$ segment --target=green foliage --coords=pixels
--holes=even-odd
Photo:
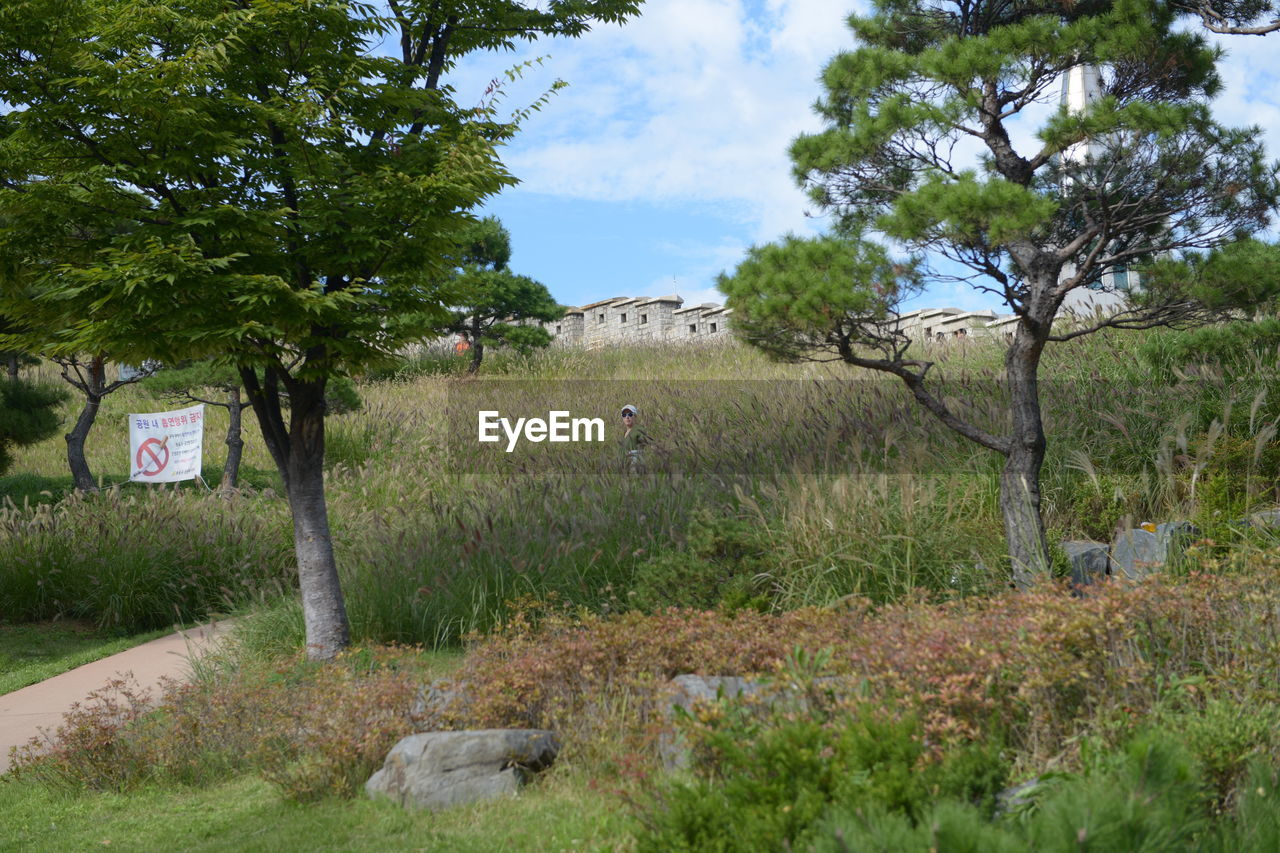
[[[61,414],[58,407],[70,396],[66,391],[52,386],[36,385],[21,381],[0,380],[0,474],[5,473],[13,463],[12,449],[40,442],[56,434],[61,424]]]
[[[628,603],[644,611],[653,611],[672,606],[708,609],[721,606],[731,611],[744,607],[763,608],[769,603],[767,597],[756,592],[757,578],[770,565],[767,542],[763,541],[759,530],[741,519],[716,516],[705,510],[698,510],[686,531],[687,547],[681,550],[661,551],[636,566]]]
[[[21,282],[10,282],[11,307],[41,331],[37,345],[62,352],[107,351],[126,359],[190,357],[232,351],[238,362],[277,366],[287,353],[309,354],[300,376],[326,375],[333,366],[374,363],[428,331],[440,316],[441,294],[422,279],[440,271],[472,206],[511,182],[494,150],[516,130],[519,119],[501,120],[491,101],[477,110],[457,105],[438,73],[463,54],[545,34],[582,34],[595,21],[621,21],[637,12],[633,0],[592,0],[535,11],[513,2],[435,10],[409,3],[394,18],[345,0],[275,2],[245,10],[199,0],[169,0],[162,4],[82,4],[48,28],[49,7],[20,2],[7,7],[0,51],[23,68],[0,79],[5,102],[6,175],[12,186],[34,185],[39,201],[16,189],[2,195],[4,252],[13,261],[32,260]],[[367,49],[403,28],[407,42],[403,58]],[[68,310],[81,317],[92,304],[94,323],[43,323]],[[65,110],[111,120],[64,124]],[[462,25],[439,28],[428,23],[437,12]],[[94,151],[92,166],[77,154]]]
[[[1253,760],[1249,764],[1244,782],[1237,791],[1235,819],[1219,832],[1212,847],[1205,845],[1208,849],[1230,853],[1241,851],[1261,853],[1280,848],[1280,769],[1275,763],[1262,760]]]
[[[863,326],[884,321],[893,305],[918,290],[919,282],[914,263],[895,263],[883,248],[875,244],[833,236],[811,239],[788,236],[782,243],[753,247],[732,276],[722,274],[716,283],[727,296],[726,304],[734,310],[734,333],[770,353],[785,358],[797,358],[812,349],[830,345],[832,334],[856,340]]]
[[[1058,499],[1062,507],[1062,515],[1072,520],[1081,534],[1098,541],[1109,542],[1120,524],[1125,521],[1133,525],[1158,515],[1158,511],[1137,478],[1108,474],[1101,474],[1092,478],[1080,477],[1073,478]]]
[[[1237,321],[1191,330],[1170,332],[1143,340],[1137,354],[1162,381],[1173,382],[1178,373],[1187,374],[1210,368],[1237,374],[1244,370],[1274,368],[1280,355],[1280,317],[1264,317],[1249,321]]]
[[[1190,845],[1207,824],[1207,792],[1201,770],[1184,747],[1166,732],[1138,734],[1121,752],[1098,755],[1097,766],[1081,780],[1065,780],[1039,803],[1039,814],[1027,833],[1036,849],[1074,850],[1081,841],[1105,850],[1167,850]]]
[[[215,361],[187,362],[179,367],[164,368],[142,381],[143,387],[152,393],[188,399],[198,399],[201,389],[212,389],[225,392],[238,391],[243,387],[239,372],[233,368]],[[360,410],[362,402],[355,382],[347,376],[335,376],[325,386],[325,409],[327,414],[342,414]],[[290,397],[286,393],[281,395],[281,406],[287,409]],[[206,400],[201,401],[214,405],[227,405],[225,400]]]
[[[151,393],[165,396],[185,398],[202,389],[208,388],[226,392],[241,388],[241,379],[238,372],[234,367],[211,360],[186,362],[175,366],[165,366],[141,381],[142,386]]]
[[[1280,246],[1255,239],[1246,239],[1226,244],[1206,254],[1188,253],[1181,259],[1163,258],[1141,268],[1143,288],[1136,298],[1140,301],[1171,301],[1178,298],[1189,298],[1216,310],[1233,309],[1256,314],[1262,306],[1273,305],[1280,289]],[[1272,324],[1271,330],[1260,337],[1274,336],[1274,318],[1267,318]]]
[[[1231,796],[1246,780],[1255,764],[1276,765],[1280,756],[1280,708],[1269,695],[1256,695],[1252,701],[1242,702],[1215,696],[1201,697],[1197,679],[1180,685],[1182,689],[1174,691],[1170,703],[1155,710],[1151,724],[1153,728],[1177,733],[1181,744],[1189,751],[1203,771],[1206,782],[1219,804],[1227,805]]]
[[[997,742],[981,747],[962,747],[930,756],[918,720],[894,717],[881,709],[867,708],[850,717],[838,717],[827,721],[782,719],[773,724],[742,721],[732,711],[698,740],[698,781],[663,784],[643,820],[648,830],[640,836],[640,850],[752,850],[806,847],[814,824],[831,811],[869,809],[919,818],[933,798],[977,799],[988,813],[1008,773]]]
[[[354,381],[347,377],[336,377],[326,385],[325,402],[325,408],[326,414],[334,415],[351,413],[359,411],[363,406],[363,402]]]
[[[1134,739],[1124,749],[1099,755],[1098,766],[1079,776],[1058,777],[1036,786],[1033,806],[1016,820],[990,822],[971,805],[952,797],[942,797],[914,822],[885,808],[839,809],[816,830],[815,852],[865,849],[985,851],[990,850],[1098,851],[1197,850],[1209,825],[1202,776],[1192,758],[1167,734],[1145,734]]]
[[[539,325],[524,325],[521,321],[553,321],[563,316],[565,310],[556,303],[545,286],[528,277],[512,273],[507,267],[511,253],[509,232],[494,217],[487,217],[473,225],[460,236],[461,249],[458,253],[458,270],[444,285],[452,310],[451,320],[442,330],[447,333],[466,333],[472,345],[505,345],[522,354],[548,346],[552,339],[552,335]],[[478,360],[472,360],[472,370],[478,367]],[[479,359],[479,349],[472,356]]]

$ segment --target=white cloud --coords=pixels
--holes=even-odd
[[[810,107],[819,94],[818,76],[825,61],[852,41],[844,23],[848,11],[828,0],[768,0],[748,5],[741,0],[650,0],[641,17],[622,27],[601,28],[582,38],[534,47],[529,54],[552,53],[552,59],[512,93],[511,104],[532,98],[558,76],[571,83],[531,120],[503,157],[529,191],[593,200],[671,202],[714,202],[758,241],[770,240],[789,230],[814,230],[804,215],[808,202],[791,178],[787,148],[797,134],[820,126]],[[519,60],[505,54],[469,64],[457,85],[465,94],[468,76],[479,82]]]
[[[1215,42],[1227,52],[1226,60],[1219,64],[1219,72],[1223,80],[1223,90],[1213,104],[1215,119],[1228,126],[1237,127],[1258,126],[1262,128],[1269,157],[1274,160],[1280,157],[1280,78],[1275,60],[1276,51],[1280,49],[1280,40],[1276,37],[1219,36]],[[1270,230],[1273,239],[1280,231],[1280,227],[1274,221]]]
[[[720,233],[735,235],[728,243],[677,254],[670,277],[654,281],[645,293],[701,293],[719,299],[711,284],[717,272],[734,268],[748,242],[769,242],[790,231],[815,233],[825,221],[805,218],[812,206],[791,178],[787,146],[800,133],[821,128],[810,107],[820,93],[819,73],[833,54],[854,45],[844,22],[852,6],[824,0],[648,0],[641,17],[623,26],[601,27],[579,39],[541,43],[519,53],[470,58],[453,80],[464,102],[490,78],[525,58],[549,54],[551,59],[510,89],[508,102],[514,106],[531,101],[559,77],[571,84],[529,120],[503,156],[528,191],[571,199],[626,203],[636,201],[685,209],[693,203],[728,225]],[[1229,53],[1221,68],[1225,89],[1214,105],[1216,117],[1227,125],[1263,125],[1272,157],[1280,155],[1280,84],[1273,59],[1280,38],[1226,37],[1219,40]],[[1016,147],[1028,154],[1039,148],[1035,133],[1058,103],[1057,87],[1010,128]],[[963,286],[938,284],[929,299],[962,307],[990,306],[992,299]],[[959,161],[976,162],[977,151],[966,140],[956,152]]]
[[[683,297],[685,305],[695,305],[708,302],[723,303],[724,297],[714,286],[715,279],[722,272],[732,273],[744,255],[747,247],[739,243],[728,241],[713,245],[694,244],[666,245],[658,247],[665,257],[679,260],[678,268],[670,275],[654,279],[636,295],[655,296],[675,293]]]

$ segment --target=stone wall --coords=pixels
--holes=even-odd
[[[563,319],[539,324],[552,334],[554,347],[597,349],[610,346],[708,343],[731,338],[732,309],[713,303],[685,306],[682,298],[675,294],[658,297],[615,297],[568,309]],[[964,312],[956,307],[920,309],[901,315],[896,321],[899,329],[915,341],[935,343],[980,338],[1002,338],[1012,333],[1015,315],[998,315],[991,311]],[[431,350],[451,353],[455,338],[450,336],[428,345]]]
[[[541,324],[556,337],[556,346],[595,348],[633,344],[694,343],[728,337],[732,310],[716,304],[708,303],[697,306],[684,307],[682,297],[672,294],[659,297],[615,297],[570,309],[563,320]]]

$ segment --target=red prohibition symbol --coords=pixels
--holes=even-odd
[[[156,438],[150,438],[146,440],[139,446],[136,456],[135,461],[141,475],[146,476],[155,476],[164,470],[170,458],[170,453],[167,447],[167,436],[163,441]]]

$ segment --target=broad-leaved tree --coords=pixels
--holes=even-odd
[[[496,150],[515,131],[519,118],[504,119],[481,93],[457,93],[445,82],[459,57],[547,34],[578,36],[596,22],[619,22],[636,13],[640,0],[389,0],[385,6],[351,0],[16,0],[0,5],[0,98],[10,107],[0,118],[0,253],[9,297],[1,310],[31,319],[45,353],[103,353],[133,363],[219,356],[236,365],[290,502],[309,655],[328,660],[350,640],[329,530],[323,480],[325,391],[331,379],[390,358],[399,347],[439,327],[446,316],[437,285],[449,270],[445,259],[475,205],[512,182]]]

